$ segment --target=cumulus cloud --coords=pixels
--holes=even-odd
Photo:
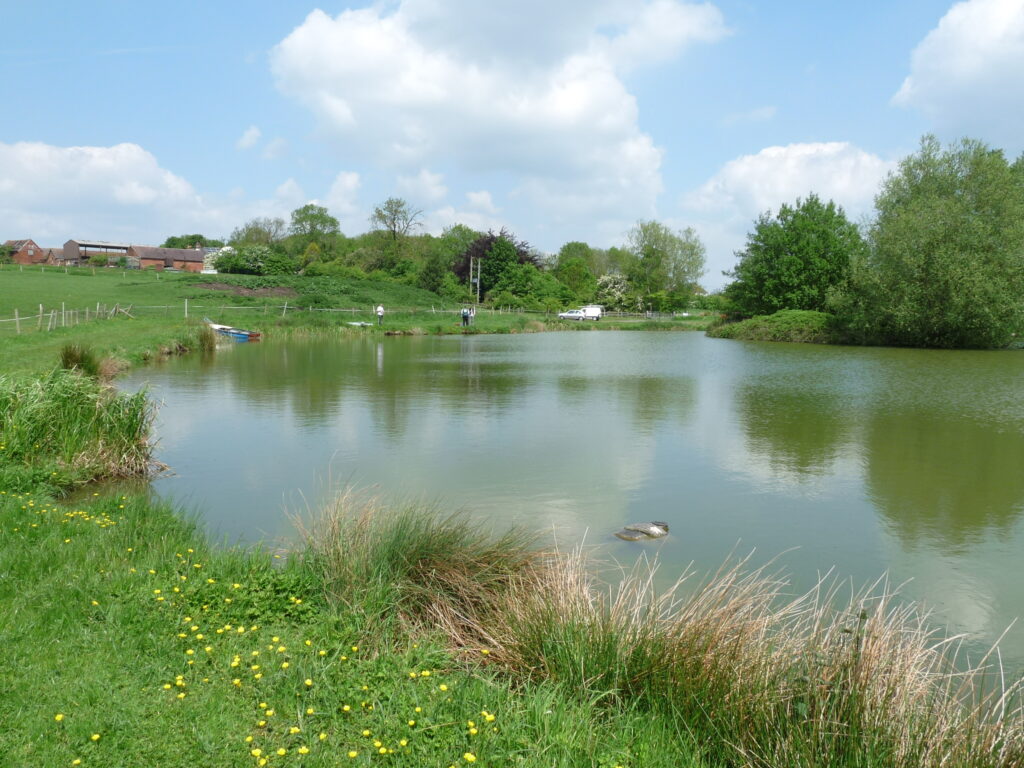
[[[500,217],[500,210],[494,203],[490,191],[479,190],[466,193],[464,205],[459,206],[449,205],[438,208],[427,213],[424,220],[424,226],[429,232],[440,233],[446,227],[459,223],[481,232],[492,230],[499,231],[505,223]]]
[[[617,233],[639,216],[649,216],[661,187],[661,151],[639,127],[636,101],[621,78],[627,70],[672,59],[692,43],[716,41],[727,33],[720,11],[712,5],[666,0],[568,0],[558,3],[539,0],[507,0],[483,4],[469,0],[403,0],[397,4],[345,11],[334,17],[317,10],[272,50],[271,65],[278,88],[310,109],[326,133],[407,174],[427,166],[448,165],[481,178],[509,177],[518,203],[535,214],[530,218],[580,222],[609,221]]]
[[[137,144],[125,143],[107,147],[60,147],[36,142],[0,143],[0,219],[11,238],[30,237],[44,245],[58,245],[72,237],[154,244],[175,233],[199,231],[215,236],[226,233],[246,219],[258,215],[286,216],[291,209],[305,202],[303,192],[292,179],[281,185],[273,199],[248,201],[238,198],[225,201],[206,201],[187,180],[160,166],[156,157]]]
[[[329,210],[339,221],[342,231],[350,234],[365,231],[367,219],[366,212],[360,208],[358,197],[361,181],[358,173],[349,171],[343,171],[338,173],[333,182],[324,203]]]
[[[782,203],[791,204],[813,192],[825,200],[831,199],[844,208],[848,218],[855,221],[869,212],[882,181],[895,164],[846,142],[805,143],[768,147],[753,155],[746,155],[727,162],[712,178],[683,199],[683,211],[691,224],[695,225],[708,247],[708,282],[713,288],[724,282],[720,272],[735,265],[734,252],[743,248],[746,236],[758,216],[765,211],[777,212]]]
[[[1024,137],[1020,130],[1024,113],[1024,0],[969,0],[955,4],[914,50],[911,61],[911,70],[892,100],[895,105],[918,109],[936,124],[936,129],[954,138],[964,134],[984,140],[1015,153],[1024,148]]]
[[[255,146],[261,137],[261,131],[257,126],[253,125],[248,127],[242,134],[236,142],[236,149],[243,150],[249,149]]]
[[[422,169],[416,176],[399,176],[397,183],[397,190],[400,195],[409,199],[412,204],[417,205],[432,204],[444,199],[448,191],[443,182],[442,174],[433,173],[426,169]]]

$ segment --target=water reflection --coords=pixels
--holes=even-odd
[[[1024,616],[1024,574],[1017,555],[1024,540],[1024,355],[845,349],[801,345],[739,344],[692,335],[601,332],[503,336],[336,339],[232,346],[209,360],[189,356],[135,374],[135,386],[151,381],[155,395],[166,402],[159,416],[160,456],[178,475],[154,483],[159,491],[200,512],[217,537],[248,540],[291,535],[291,526],[281,510],[316,506],[338,484],[378,487],[387,496],[436,499],[449,508],[465,508],[500,529],[514,522],[544,531],[557,530],[559,543],[600,542],[612,556],[627,560],[642,548],[610,537],[624,522],[666,519],[673,532],[657,544],[667,582],[693,559],[699,569],[715,568],[730,552],[757,549],[762,562],[782,552],[796,589],[810,587],[826,569],[863,584],[890,570],[896,582],[913,579],[907,593],[941,608],[940,617],[985,642],[1016,616]],[[1005,650],[1024,661],[1023,632]]]
[[[811,389],[799,384],[792,388],[784,388],[772,383],[740,384],[736,392],[736,409],[747,439],[749,452],[781,476],[823,475],[831,469],[841,449],[851,438],[850,420],[839,395],[835,390]]]
[[[1024,433],[971,419],[925,413],[884,411],[872,414],[866,432],[867,484],[871,497],[895,534],[909,545],[926,544],[959,553],[988,535],[1008,536],[1024,509]]]

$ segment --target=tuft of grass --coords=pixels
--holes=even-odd
[[[51,479],[50,485],[72,485],[110,477],[146,476],[152,467],[149,431],[154,413],[145,393],[121,394],[95,380],[67,370],[57,369],[45,377],[28,379],[0,375],[0,466],[9,478],[20,476],[38,480],[42,471]]]
[[[60,350],[60,366],[67,370],[77,370],[96,379],[100,374],[100,362],[92,349],[79,343],[67,343]]]
[[[465,617],[481,615],[496,596],[505,593],[523,572],[529,572],[542,557],[533,546],[536,536],[515,528],[495,538],[462,514],[442,514],[436,507],[410,504],[386,508],[376,499],[362,497],[351,490],[339,494],[304,534],[305,544],[303,558],[314,567],[331,602],[361,616],[368,625],[397,627],[445,626],[463,621]]]

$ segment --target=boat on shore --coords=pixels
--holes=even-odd
[[[260,341],[262,337],[261,332],[242,329],[227,325],[215,323],[204,317],[204,322],[216,333],[228,337],[237,342]]]

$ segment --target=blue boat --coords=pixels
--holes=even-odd
[[[228,337],[237,342],[260,341],[262,337],[261,332],[241,329],[226,325],[214,323],[207,318],[203,318],[207,325],[216,333]]]

